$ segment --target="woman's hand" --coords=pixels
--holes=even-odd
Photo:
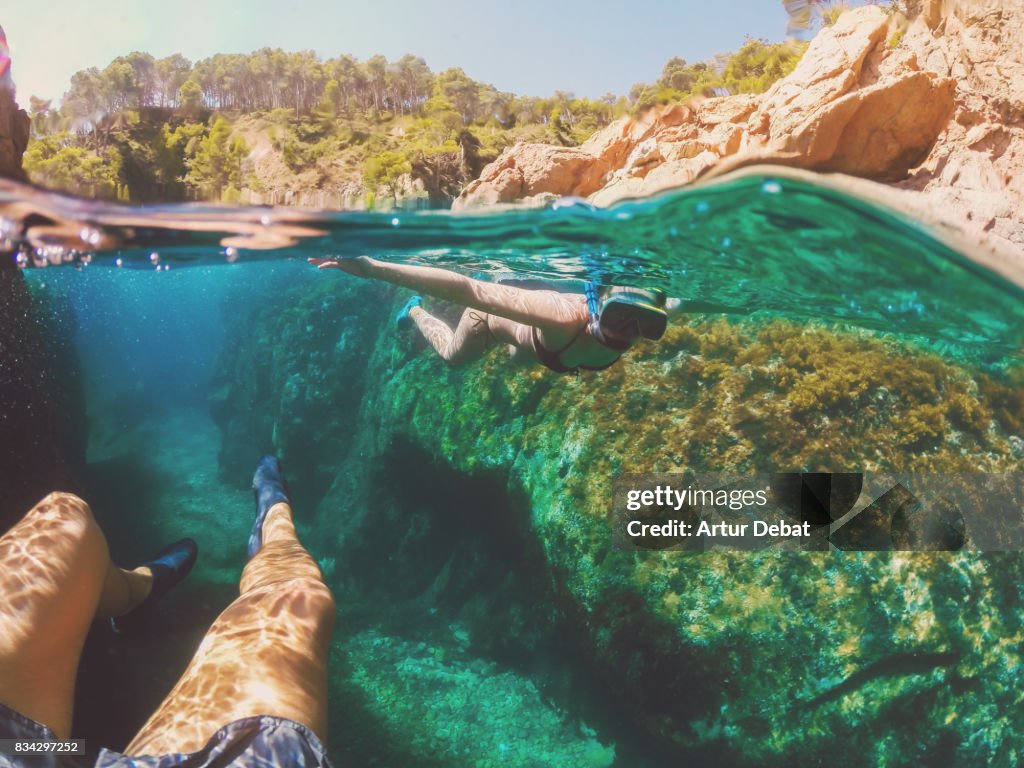
[[[345,259],[307,258],[308,263],[320,269],[338,269],[347,273],[362,277],[368,277],[373,260],[366,256],[360,256],[355,258]]]

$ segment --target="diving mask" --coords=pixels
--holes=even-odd
[[[603,299],[598,298],[596,285],[588,282],[585,290],[590,314],[590,330],[592,335],[604,345],[617,350],[624,350],[630,347],[634,339],[640,336],[650,340],[659,340],[667,328],[668,315],[664,309],[665,297],[661,291],[620,286],[612,287]]]

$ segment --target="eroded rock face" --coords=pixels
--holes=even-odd
[[[1024,76],[1024,6],[973,0],[949,6],[926,2],[913,20],[888,15],[873,5],[849,11],[817,36],[794,71],[760,96],[738,95],[670,106],[638,119],[624,117],[593,136],[576,150],[522,144],[507,151],[456,200],[455,209],[523,199],[542,191],[554,195],[586,195],[597,206],[690,183],[699,177],[762,161],[853,175],[924,192],[928,203],[969,231],[983,231],[1019,247],[1024,241]],[[570,172],[564,157],[572,156]]]
[[[28,180],[21,166],[22,157],[29,138],[29,119],[26,113],[18,108],[12,98],[6,98],[0,90],[0,176],[20,180]]]
[[[937,207],[957,213],[968,221],[967,228],[988,233],[1021,249],[1024,245],[1024,71],[1024,6],[1017,2],[1001,3],[977,1],[956,3],[951,12],[926,14],[908,29],[900,47],[913,54],[926,71],[948,72],[956,82],[954,113],[927,157],[900,187],[925,192]]]
[[[587,196],[599,190],[606,168],[606,162],[582,149],[543,145],[520,145],[505,151],[495,162],[486,166],[480,178],[469,185],[462,195],[472,197],[479,204],[507,203],[544,194]]]
[[[10,71],[10,59],[7,53],[7,42],[2,27],[0,27],[0,177],[14,178],[20,180],[28,180],[22,169],[22,157],[29,139],[30,120],[26,112],[18,108],[15,98],[14,87]]]

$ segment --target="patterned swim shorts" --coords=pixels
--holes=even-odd
[[[233,721],[218,730],[198,752],[151,756],[129,756],[103,748],[94,763],[82,757],[49,755],[27,756],[0,753],[0,768],[125,768],[269,768],[273,766],[301,768],[331,768],[324,748],[316,735],[307,726],[285,718],[262,715]],[[0,704],[0,739],[56,741],[56,736],[50,729]]]

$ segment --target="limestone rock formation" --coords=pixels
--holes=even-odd
[[[597,206],[690,183],[699,177],[766,162],[852,175],[926,193],[924,200],[968,231],[983,232],[1019,248],[1024,242],[1024,78],[1024,6],[969,0],[952,5],[927,2],[912,21],[871,6],[850,10],[816,36],[797,68],[763,94],[698,99],[686,105],[672,105],[637,119],[624,117],[593,136],[576,150],[522,144],[507,150],[456,200],[455,209],[526,199],[538,194],[586,196]]]
[[[910,27],[901,44],[928,71],[948,72],[957,82],[954,113],[927,158],[900,187],[924,192],[936,208],[958,213],[970,221],[969,227],[1013,244],[1019,250],[1024,249],[1024,109],[1024,5],[1019,2],[984,2],[980,0],[955,3],[952,11],[940,12],[941,3],[931,0],[919,21]]]
[[[544,194],[586,196],[600,189],[605,167],[591,153],[581,149],[544,145],[521,145],[514,150],[505,152],[494,162],[486,166],[480,178],[469,185],[463,194],[474,198],[482,204],[507,203]]]

